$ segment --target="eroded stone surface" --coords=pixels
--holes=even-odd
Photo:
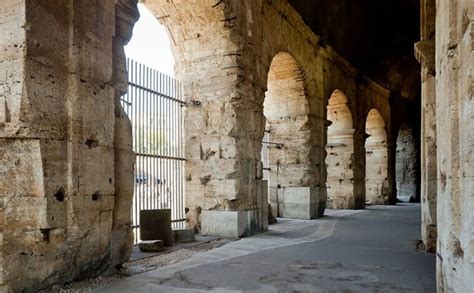
[[[8,0],[0,4],[0,124],[0,220],[0,289],[9,288],[14,291],[35,292],[52,284],[70,281],[78,277],[99,274],[121,264],[128,259],[132,243],[129,210],[132,195],[134,155],[131,151],[131,130],[128,120],[121,110],[119,99],[126,89],[126,76],[123,72],[124,64],[123,45],[128,41],[133,23],[137,16],[134,1],[100,1],[92,4],[80,0],[68,5],[65,1],[34,1]]]
[[[474,132],[473,81],[474,55],[474,2],[467,0],[456,1],[437,1],[436,26],[436,128],[437,154],[437,223],[438,229],[437,258],[438,292],[460,292],[472,290],[474,286],[474,265],[474,215],[473,211],[474,207],[473,193],[474,187],[474,143],[473,136]]]
[[[361,208],[366,203],[395,203],[395,135],[389,91],[361,74],[304,24],[299,14],[285,1],[182,1],[149,0],[143,1],[169,29],[177,64],[178,77],[184,82],[186,101],[186,187],[189,227],[231,237],[238,237],[266,230],[268,214],[260,153],[265,125],[270,125],[274,140],[283,140],[283,148],[272,151],[274,169],[282,172],[270,179],[270,197],[279,213],[293,216],[305,211],[310,215],[322,216],[326,203],[327,184],[331,206],[339,208]],[[129,206],[131,199],[133,161],[130,127],[118,100],[126,88],[123,46],[127,41],[136,16],[135,1],[46,1],[6,0],[0,6],[0,172],[0,288],[35,290],[50,284],[67,281],[91,272],[95,274],[126,261],[130,252],[131,236]],[[437,1],[422,1],[422,41],[416,45],[416,54],[423,66],[422,125],[422,234],[427,250],[434,251],[437,234],[439,291],[467,291],[474,286],[468,276],[473,275],[472,191],[473,187],[472,97],[473,5],[469,0]],[[338,117],[330,117],[327,110],[346,116],[350,109],[353,124],[338,128]],[[335,90],[342,91],[348,100],[340,104],[331,104],[330,99]],[[297,197],[285,192],[294,188],[306,188],[305,196]],[[326,133],[328,119],[333,122],[328,131],[344,129],[337,138]],[[275,61],[280,61],[284,66],[272,69]],[[349,182],[338,190],[335,185]],[[353,135],[351,151],[348,137]],[[342,141],[344,148],[336,148]]]

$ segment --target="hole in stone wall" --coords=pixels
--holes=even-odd
[[[98,147],[99,142],[97,142],[99,141],[91,138],[89,139],[87,139],[85,143],[89,148],[93,148]]]
[[[93,193],[92,196],[91,195],[93,201],[96,201],[100,199],[100,193],[101,192],[97,191]]]
[[[41,229],[40,230],[41,234],[42,232],[43,238],[42,236],[43,241],[48,242],[49,242],[50,238],[50,233],[51,229],[49,228],[43,228]]]
[[[63,202],[65,199],[65,192],[64,188],[61,187],[54,195],[54,196],[59,202]]]

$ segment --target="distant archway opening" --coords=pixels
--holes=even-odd
[[[345,94],[339,90],[335,90],[329,99],[327,109],[327,118],[331,123],[327,131],[326,159],[327,173],[327,180],[326,184],[327,188],[328,207],[335,209],[349,209],[355,207],[353,162],[354,156],[354,144],[353,137],[354,133],[352,113],[348,105],[348,100]]]
[[[398,132],[396,154],[396,178],[397,200],[403,202],[414,202],[418,200],[417,189],[417,185],[419,181],[417,171],[418,157],[413,128],[406,124],[402,124]]]
[[[309,143],[310,137],[307,125],[308,121],[309,106],[306,97],[303,72],[293,57],[288,53],[283,52],[278,54],[273,58],[268,75],[267,89],[264,102],[265,132],[262,143],[262,160],[264,168],[264,180],[268,180],[269,200],[274,215],[292,218],[302,218],[298,213],[304,208],[302,203],[294,202],[284,202],[284,191],[288,192],[293,187],[307,186],[305,172],[308,168],[306,159],[309,155]],[[311,218],[307,214],[304,218]],[[309,210],[307,205],[305,210]]]
[[[383,118],[379,111],[375,109],[371,109],[366,120],[366,133],[369,134],[365,144],[366,152],[366,204],[387,204],[389,200],[388,173],[388,151],[387,136],[385,128],[385,123]]]

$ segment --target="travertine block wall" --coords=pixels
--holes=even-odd
[[[126,87],[126,74],[119,68],[124,68],[123,44],[128,40],[136,14],[134,2],[96,1],[93,5],[88,1],[38,1],[8,0],[0,3],[0,135],[0,291],[34,292],[49,285],[73,280],[78,277],[98,274],[127,260],[131,249],[131,229],[128,214],[133,183],[133,155],[130,142],[131,133],[128,121],[122,114],[118,98]],[[116,14],[116,9],[127,10]]]
[[[438,292],[470,292],[474,286],[474,230],[474,139],[473,71],[474,65],[474,2],[470,0],[448,0],[436,2],[436,124],[438,184],[437,183],[438,205],[437,215],[438,233],[437,261],[438,287]]]
[[[397,199],[405,202],[414,201],[418,198],[417,191],[418,178],[417,169],[418,160],[417,149],[413,129],[408,124],[402,124],[399,130],[396,144],[396,179]]]

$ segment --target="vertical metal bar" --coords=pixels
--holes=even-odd
[[[144,108],[144,122],[143,126],[145,130],[145,136],[144,153],[149,155],[150,141],[149,116],[150,91],[144,91],[144,98],[143,102]],[[144,156],[145,163],[145,167],[147,174],[147,184],[143,200],[144,209],[148,209],[148,201],[150,193],[150,188],[152,179],[152,175],[150,172],[149,164],[150,160],[150,156]],[[149,68],[144,64],[144,87],[149,89]]]
[[[159,113],[160,119],[159,117],[160,139],[161,140],[160,147],[160,154],[162,157],[163,153],[164,143],[165,143],[163,131],[163,99],[160,95],[159,99],[160,99]],[[160,189],[159,204],[159,208],[162,209],[163,207],[163,197],[164,193],[163,188],[165,180],[164,177],[163,163],[163,159],[161,158],[159,159],[160,165],[160,176],[161,180]],[[163,86],[162,75],[163,74],[159,73],[159,92],[163,94]]]
[[[184,185],[185,181],[184,180],[184,161],[180,161],[179,179],[180,181],[180,190],[181,210],[181,214],[180,218],[183,219],[185,218],[185,206]],[[183,138],[184,128],[183,130],[184,125],[183,121],[184,115],[183,111],[184,109],[183,104],[180,104],[179,109],[179,115],[180,113],[179,122],[179,139],[178,146],[180,150],[180,158],[184,158],[184,142]],[[182,84],[180,82],[179,85],[179,100],[183,100]],[[181,229],[182,228],[184,228],[182,223]]]
[[[144,129],[143,124],[144,126],[143,111],[143,90],[139,89],[139,125],[140,131],[139,129],[140,134],[139,141],[139,153],[143,153],[144,143]],[[141,189],[139,195],[139,211],[143,210],[143,196],[147,179],[148,179],[145,174],[143,156],[139,156],[140,162],[139,164],[141,171],[143,174],[144,181],[141,185]],[[143,85],[143,65],[139,62],[139,74],[138,81],[139,85]]]
[[[147,91],[146,112],[146,123],[145,121],[147,136],[147,154],[151,154],[151,149],[150,151],[152,141],[151,140],[151,134],[152,136],[150,121],[151,117],[150,112],[150,104],[153,97],[151,93]],[[148,179],[148,184],[146,196],[146,209],[150,209],[150,204],[151,188],[153,185],[153,173],[151,170],[151,163],[152,157],[148,156],[146,160],[147,160]],[[146,88],[150,88],[150,81],[151,69],[147,66],[146,73],[147,73],[146,80],[146,84],[147,82]]]
[[[176,151],[175,147],[176,141],[176,120],[175,122],[176,116],[176,101],[172,101],[172,109],[173,119],[172,121],[173,125],[171,135],[172,133],[173,138],[172,143],[173,157],[176,157]],[[176,159],[174,159],[173,162],[172,174],[173,178],[173,188],[172,195],[173,201],[175,204],[176,208],[178,204],[176,196]],[[173,93],[172,97],[176,97],[175,86],[174,79],[172,79],[172,85]],[[178,218],[177,213],[177,209],[175,212],[175,219],[177,219]]]
[[[152,185],[153,189],[152,190],[151,205],[151,209],[156,209],[154,202],[155,202],[156,194],[157,179],[156,168],[156,159],[154,156],[156,156],[156,148],[157,144],[156,127],[155,128],[156,122],[156,116],[155,107],[157,102],[157,98],[156,94],[152,94],[152,105],[150,109],[152,116],[151,126],[152,132],[152,147],[153,145],[152,152],[153,156],[151,160],[152,160],[152,165],[153,181]],[[152,90],[155,90],[155,76],[156,72],[153,68],[152,72],[151,81],[152,81],[151,86]]]
[[[137,156],[135,160],[135,166],[136,164],[135,171],[135,182],[134,195],[135,217],[134,221],[135,231],[135,239],[137,243],[139,239],[139,230],[137,227],[139,223],[139,212],[138,208],[139,192],[139,180],[137,183],[137,179],[139,175],[139,169],[138,163],[139,157]],[[138,146],[139,132],[137,128],[138,126],[138,88],[134,87],[133,93],[134,120],[134,133],[135,131],[134,145],[133,147],[135,152],[138,152]],[[132,82],[136,84],[138,66],[134,60],[133,65],[134,71],[132,77]]]
[[[181,217],[181,202],[179,196],[179,183],[178,178],[179,160],[175,160],[174,164],[175,166],[174,170],[175,188],[175,193],[174,195],[178,209],[176,212],[176,219],[180,219]],[[178,146],[178,106],[181,105],[177,102],[174,102],[174,125],[175,123],[174,130],[174,153],[176,157],[179,157]],[[174,92],[175,98],[178,98],[178,85],[176,80],[174,80]]]
[[[167,99],[167,114],[168,128],[167,126],[168,132],[168,157],[172,157],[172,134],[171,136],[172,130],[172,121],[171,104],[171,100]],[[168,200],[170,203],[170,207],[172,210],[172,219],[175,219],[173,218],[174,202],[172,196],[172,184],[173,184],[171,168],[172,170],[172,160],[168,159],[168,178],[170,178],[170,181],[168,187]],[[167,83],[167,95],[170,96],[172,95],[171,88],[171,83],[170,78],[168,75],[166,79]]]

